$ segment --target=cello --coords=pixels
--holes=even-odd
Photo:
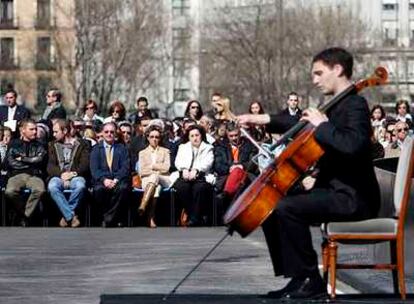
[[[224,222],[229,228],[230,232],[237,231],[243,238],[247,236],[265,221],[267,217],[271,214],[276,207],[278,203],[287,193],[292,186],[296,183],[308,172],[313,168],[324,153],[323,149],[314,138],[315,127],[306,121],[300,121],[290,129],[289,129],[275,145],[287,144],[285,150],[265,168],[259,176],[252,182],[229,208],[224,215]],[[372,77],[361,80],[356,83],[351,85],[339,94],[335,96],[319,109],[320,113],[324,113],[335,106],[351,93],[358,92],[365,88],[373,86],[377,86],[385,84],[388,78],[388,73],[386,69],[382,67],[377,67]]]

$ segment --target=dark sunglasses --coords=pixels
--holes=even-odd
[[[398,132],[402,132],[403,131],[408,132],[409,129],[407,128],[400,128],[402,129],[397,129]]]

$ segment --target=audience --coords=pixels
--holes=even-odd
[[[211,103],[214,111],[204,114],[198,100],[189,100],[183,116],[172,119],[153,119],[145,97],[138,98],[135,112],[127,116],[124,104],[119,101],[112,102],[109,110],[110,116],[103,120],[98,114],[98,106],[93,99],[86,100],[81,118],[65,119],[66,112],[61,103],[61,92],[57,89],[50,89],[47,95],[47,107],[38,122],[28,119],[30,112],[16,103],[17,92],[11,89],[6,94],[7,105],[0,107],[0,139],[1,183],[6,187],[5,198],[15,207],[20,225],[27,225],[45,189],[44,181],[61,214],[56,220],[61,227],[77,227],[82,224],[76,208],[90,184],[95,204],[91,207],[99,207],[99,221],[104,228],[122,226],[126,219],[126,210],[132,187],[142,188],[143,192],[138,210],[148,227],[157,227],[155,212],[161,189],[172,186],[175,190],[172,194],[176,200],[181,224],[189,227],[211,223],[212,195],[216,196],[219,218],[230,203],[258,174],[256,166],[251,160],[256,153],[256,147],[245,137],[241,136],[240,128],[234,122],[236,117],[231,111],[230,100],[218,93],[212,94]],[[410,127],[412,121],[407,100],[399,100],[396,106],[396,113],[387,113],[382,106],[376,105],[371,108],[372,140],[372,159],[398,157],[405,138],[411,135]],[[278,114],[280,120],[287,121],[293,126],[300,118],[299,95],[292,91],[288,95],[286,109]],[[256,126],[242,126],[260,143],[270,143],[273,135],[267,131],[275,131]],[[251,113],[265,113],[260,101],[252,101],[247,110]],[[23,186],[29,189],[25,192],[29,196],[26,204],[20,190]],[[15,134],[8,126],[14,120],[17,128]],[[92,209],[92,216],[96,218],[97,213]],[[20,129],[21,137],[15,135]],[[128,213],[133,217],[137,213]]]

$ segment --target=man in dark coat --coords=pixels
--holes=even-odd
[[[30,112],[25,106],[17,104],[17,92],[14,90],[10,90],[6,92],[4,98],[7,105],[0,106],[0,123],[4,125],[9,127],[12,131],[13,137],[17,138],[19,134],[18,126],[20,121],[24,119],[30,118]]]
[[[325,151],[318,164],[319,172],[315,185],[300,193],[291,193],[280,200],[274,211],[264,223],[263,228],[276,275],[283,275],[291,279],[287,286],[280,290],[268,292],[267,296],[273,298],[309,299],[326,295],[326,285],[318,271],[317,254],[313,248],[310,228],[311,224],[335,221],[353,221],[371,218],[377,215],[380,203],[379,188],[375,175],[370,153],[370,138],[371,130],[369,109],[366,100],[352,92],[325,115],[311,108],[304,111],[302,119],[315,126],[314,137]],[[351,85],[353,62],[352,55],[340,47],[323,50],[313,58],[312,75],[313,82],[323,94],[336,96]],[[239,117],[240,123],[253,122],[269,123],[274,127],[279,124],[268,116],[254,117],[250,115]]]
[[[95,200],[100,206],[103,218],[102,227],[115,226],[121,226],[123,218],[126,201],[130,188],[131,183],[130,178],[130,164],[129,153],[124,144],[115,142],[115,133],[117,129],[115,123],[110,122],[103,125],[103,141],[92,148],[90,159],[90,169],[93,180],[93,184]]]

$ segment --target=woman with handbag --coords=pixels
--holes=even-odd
[[[215,177],[210,172],[212,168],[214,160],[213,146],[207,143],[204,129],[197,125],[193,125],[188,128],[186,133],[183,138],[184,143],[179,146],[175,162],[175,165],[178,170],[171,175],[171,179],[175,181],[174,186],[177,193],[178,202],[183,208],[189,219],[188,222],[180,224],[191,226],[202,225],[202,216],[207,206],[205,204],[211,201],[210,197],[212,192],[212,185],[215,181]]]

